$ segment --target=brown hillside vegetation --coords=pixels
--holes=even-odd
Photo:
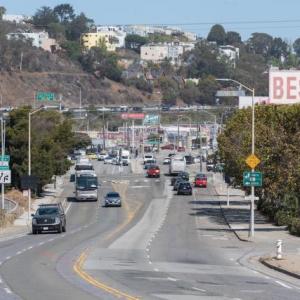
[[[3,97],[3,106],[34,105],[34,96],[36,91],[51,91],[61,96],[62,103],[69,107],[79,107],[79,89],[79,85],[82,89],[82,105],[86,107],[92,105],[98,105],[135,104],[150,103],[152,99],[153,95],[140,91],[133,87],[124,86],[123,84],[114,82],[107,79],[101,80],[92,75],[83,72],[77,73],[73,72],[71,73],[50,71],[52,72],[0,72],[0,79],[1,92]],[[52,104],[48,102],[47,105]]]

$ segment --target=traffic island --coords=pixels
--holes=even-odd
[[[289,254],[284,256],[282,259],[276,259],[276,257],[266,256],[260,258],[259,261],[264,265],[267,267],[298,279],[300,279],[300,254]]]

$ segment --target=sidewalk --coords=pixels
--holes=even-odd
[[[244,199],[244,193],[242,190],[230,188],[229,191],[229,207],[227,204],[227,191],[225,194],[227,187],[220,174],[215,174],[213,183],[216,191],[216,194],[220,196],[220,206],[224,217],[228,225],[240,241],[251,243],[255,252],[260,253],[264,253],[257,259],[266,266],[275,270],[280,271],[293,277],[300,278],[300,238],[295,236],[290,235],[284,226],[276,226],[268,221],[268,219],[255,209],[255,235],[253,239],[248,236],[249,231],[250,211],[250,203]],[[283,240],[283,259],[279,260],[275,259],[276,253],[276,240]]]
[[[63,192],[65,184],[70,181],[69,180],[72,169],[65,174],[61,176],[56,176],[56,186],[53,184],[47,184],[43,189],[42,197],[37,198],[32,200],[31,210],[30,214],[35,212],[40,204],[54,203],[60,201],[62,202],[65,207],[66,203],[65,199],[60,199],[60,197]],[[11,226],[3,227],[5,228],[0,228],[0,241],[7,240],[17,237],[27,235],[31,230],[31,218],[28,222],[28,211],[25,211],[22,215],[17,218]]]

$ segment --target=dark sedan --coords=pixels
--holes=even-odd
[[[178,187],[177,191],[177,195],[192,195],[193,193],[192,189],[192,185],[188,182],[181,182]]]

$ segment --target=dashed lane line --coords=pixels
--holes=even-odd
[[[288,285],[280,281],[276,280],[275,282],[283,287],[284,287],[288,289],[292,289],[293,288]]]

